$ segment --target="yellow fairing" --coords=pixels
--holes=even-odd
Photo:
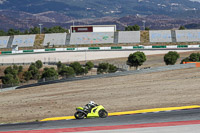
[[[84,110],[83,107],[77,107],[76,109]]]
[[[93,108],[92,107],[91,113],[88,113],[87,118],[95,117],[99,117],[99,111],[103,109],[104,111],[104,107],[102,105],[98,105],[100,106],[97,106]]]

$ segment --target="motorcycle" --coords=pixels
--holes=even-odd
[[[87,111],[89,110],[82,108],[84,107],[78,107],[77,106],[76,111],[74,115],[76,119],[92,118],[98,118],[98,117],[102,118],[106,118],[108,115],[108,113],[102,105],[98,105],[91,109],[91,111]]]

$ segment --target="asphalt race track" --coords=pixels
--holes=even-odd
[[[104,119],[100,118],[91,119],[77,120],[64,120],[60,121],[42,122],[26,123],[16,124],[0,125],[0,133],[46,133],[44,132],[53,133],[76,132],[90,131],[94,133],[99,133],[106,132],[110,133],[119,132],[132,133],[130,132],[139,133],[153,133],[167,131],[171,132],[174,131],[174,133],[184,130],[180,133],[200,133],[200,109],[190,109],[188,110],[183,110],[171,111],[152,113],[136,114],[130,115],[116,116],[112,116]],[[37,129],[39,131],[33,131]],[[30,131],[23,131],[28,130]]]

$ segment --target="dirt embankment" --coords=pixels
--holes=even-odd
[[[0,93],[0,107],[1,105],[0,114],[0,123],[11,122],[33,121],[48,117],[64,116],[69,115],[74,115],[75,107],[83,105],[92,100],[100,104],[103,104],[109,112],[122,111],[126,111],[149,108],[190,105],[195,104],[199,104],[200,100],[200,91],[199,87],[200,77],[200,73],[199,68],[192,68],[194,69],[189,69],[146,74],[123,76],[124,77],[105,78],[88,80],[71,82],[48,85],[42,86],[19,90],[12,91]]]

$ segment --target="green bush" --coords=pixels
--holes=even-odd
[[[97,74],[108,73],[113,73],[117,71],[117,67],[111,64],[107,63],[100,63],[98,66],[97,70]]]
[[[183,26],[180,26],[179,29],[180,30],[184,30],[187,29]]]
[[[84,69],[84,74],[87,74],[89,69],[88,69],[87,65]]]
[[[57,69],[60,70],[63,64],[62,64],[60,60],[56,65],[57,65]]]
[[[30,71],[32,75],[32,79],[38,79],[39,77],[39,70],[35,67]]]
[[[10,36],[14,35],[18,35],[23,34],[18,30],[10,29],[7,31],[7,35]]]
[[[91,70],[94,66],[94,64],[90,61],[89,61],[84,65],[89,69],[87,70]]]
[[[137,25],[129,26],[125,27],[125,31],[139,31],[140,30],[140,26],[136,24]]]
[[[138,52],[140,51],[136,52],[132,54],[130,54],[127,61],[127,65],[129,65],[131,67],[136,67],[137,70],[138,68],[138,67],[142,65],[146,60],[146,55],[142,52]]]
[[[80,75],[84,74],[84,68],[81,66],[79,62],[73,62],[75,63],[71,63],[70,66],[71,67],[73,68],[76,74],[76,75]]]
[[[19,66],[18,69],[18,73],[23,72],[23,66]]]
[[[187,57],[183,59],[180,64],[183,64],[183,62],[190,62],[190,61],[189,57]]]
[[[40,28],[38,27],[33,27],[35,28],[30,28],[29,33],[30,34],[39,34],[40,32]]]
[[[30,71],[36,67],[35,63],[31,63],[31,64],[28,69],[28,71]]]
[[[7,67],[4,71],[5,76],[3,77],[2,82],[4,84],[11,84],[15,85],[19,84],[19,79],[18,75],[21,71],[22,73],[23,67],[22,66],[18,67],[17,65],[13,65],[15,66],[10,67],[12,66]]]
[[[98,66],[97,70],[97,74],[107,73],[109,68],[109,64],[107,63],[100,63]]]
[[[109,64],[109,68],[108,73],[115,73],[117,71],[117,67],[111,64]]]
[[[11,74],[6,74],[2,79],[2,83],[8,85],[18,85],[19,83],[19,78],[17,76],[15,77]]]
[[[13,67],[13,69],[18,71],[18,69],[19,69],[17,65],[13,65],[12,69]]]
[[[56,70],[54,69],[56,68],[51,67],[53,68],[45,68],[42,74],[41,78],[55,78],[53,79],[57,78],[56,79],[58,78],[58,74]]]
[[[11,74],[16,77],[18,73],[18,69],[19,68],[15,69],[10,66],[8,67],[4,70],[4,72],[5,76],[7,74]]]
[[[75,72],[73,68],[71,67],[63,66],[65,67],[62,67],[59,73],[61,76],[66,77],[71,77],[75,76]]]
[[[32,75],[30,71],[26,71],[26,73],[25,71],[23,75],[25,80],[28,81],[32,78]]]
[[[149,31],[151,29],[149,27],[145,27],[145,31]]]
[[[35,63],[35,66],[39,69],[43,67],[43,64],[41,60],[37,60]]]
[[[60,26],[53,26],[55,27],[48,28],[44,27],[43,30],[44,33],[62,33],[67,32],[68,34],[68,30],[63,28]]]
[[[190,61],[195,62],[200,61],[200,53],[192,53],[191,55],[190,53],[189,59]]]
[[[39,77],[39,72],[38,68],[37,68],[35,63],[32,63],[29,67],[28,71],[30,71],[32,76],[31,75],[31,79],[38,79]]]
[[[175,64],[177,60],[180,56],[176,51],[172,51],[168,52],[166,55],[165,53],[164,60],[165,64],[168,65],[174,65]]]

